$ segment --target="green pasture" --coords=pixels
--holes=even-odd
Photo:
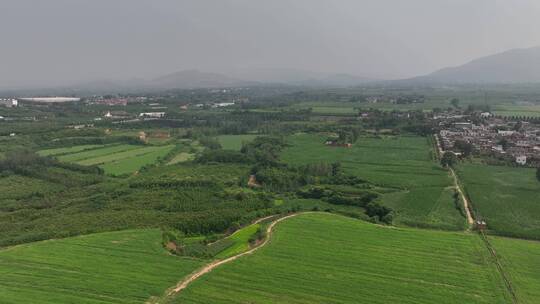
[[[218,142],[219,142],[223,149],[228,150],[233,150],[240,151],[241,148],[243,143],[247,143],[251,141],[257,137],[259,135],[250,134],[247,134],[243,135],[221,135],[217,137]]]
[[[476,216],[486,221],[489,231],[498,234],[526,238],[540,239],[540,183],[536,179],[534,169],[500,166],[491,166],[479,164],[466,164],[458,166],[458,173],[461,180],[469,197]]]
[[[377,185],[396,190],[381,198],[381,203],[392,207],[395,211],[395,223],[416,226],[455,230],[459,230],[465,228],[465,220],[456,207],[452,199],[453,192],[448,188],[453,186],[452,180],[447,171],[443,169],[432,158],[433,148],[427,138],[415,136],[405,136],[363,137],[359,138],[352,148],[333,147],[324,145],[326,136],[315,134],[299,134],[288,137],[287,141],[289,145],[282,154],[282,159],[289,164],[300,165],[321,162],[340,162],[346,171]]]
[[[464,303],[509,303],[509,299],[500,276],[480,238],[476,234],[455,233],[413,229],[389,228],[335,215],[318,213],[301,215],[284,221],[277,225],[269,244],[250,255],[244,256],[201,277],[168,303],[370,303],[375,304],[400,303],[404,304],[435,303],[447,304]]]
[[[204,262],[194,259],[173,256],[164,250],[161,244],[161,231],[157,229],[151,230],[132,230],[97,234],[28,244],[0,250],[0,303],[15,303],[56,304],[66,303],[95,304],[144,303],[153,296],[161,296],[166,289],[176,284],[181,278],[200,266]]]

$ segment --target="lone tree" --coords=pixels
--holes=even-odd
[[[537,179],[540,183],[540,166],[538,169],[537,167],[536,176]]]
[[[453,167],[457,160],[455,155],[454,154],[454,153],[449,152],[445,152],[442,157],[441,160],[441,165],[444,167]]]

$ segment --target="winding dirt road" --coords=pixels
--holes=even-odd
[[[170,296],[176,294],[180,292],[187,287],[194,281],[205,274],[210,272],[214,269],[219,266],[233,261],[243,256],[251,254],[260,248],[264,246],[269,242],[271,235],[273,229],[276,224],[286,219],[299,215],[301,213],[296,213],[278,219],[274,221],[267,227],[265,240],[257,246],[247,251],[223,260],[215,261],[207,265],[193,273],[177,284],[167,295]],[[256,223],[260,222],[273,216],[269,217],[263,218],[255,222]]]

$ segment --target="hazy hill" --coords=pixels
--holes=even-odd
[[[417,77],[406,81],[430,83],[535,83],[540,82],[540,47],[535,47],[526,49],[516,49],[476,59],[461,66],[445,68],[425,76]]]
[[[230,87],[249,86],[257,83],[242,80],[227,76],[222,74],[206,72],[202,72],[197,70],[186,70],[155,78],[148,83],[150,87],[165,88],[179,88],[183,89],[194,88],[207,88]]]

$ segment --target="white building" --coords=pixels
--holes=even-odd
[[[480,117],[484,118],[488,118],[492,116],[493,115],[489,112],[484,112],[480,114]]]
[[[18,100],[14,99],[0,99],[0,105],[7,107],[17,107],[18,105]]]
[[[166,113],[164,112],[147,112],[145,113],[140,113],[139,116],[140,117],[160,118],[162,118],[164,117]]]
[[[516,163],[520,165],[525,165],[527,162],[527,157],[522,155],[523,156],[517,156],[516,159]]]

